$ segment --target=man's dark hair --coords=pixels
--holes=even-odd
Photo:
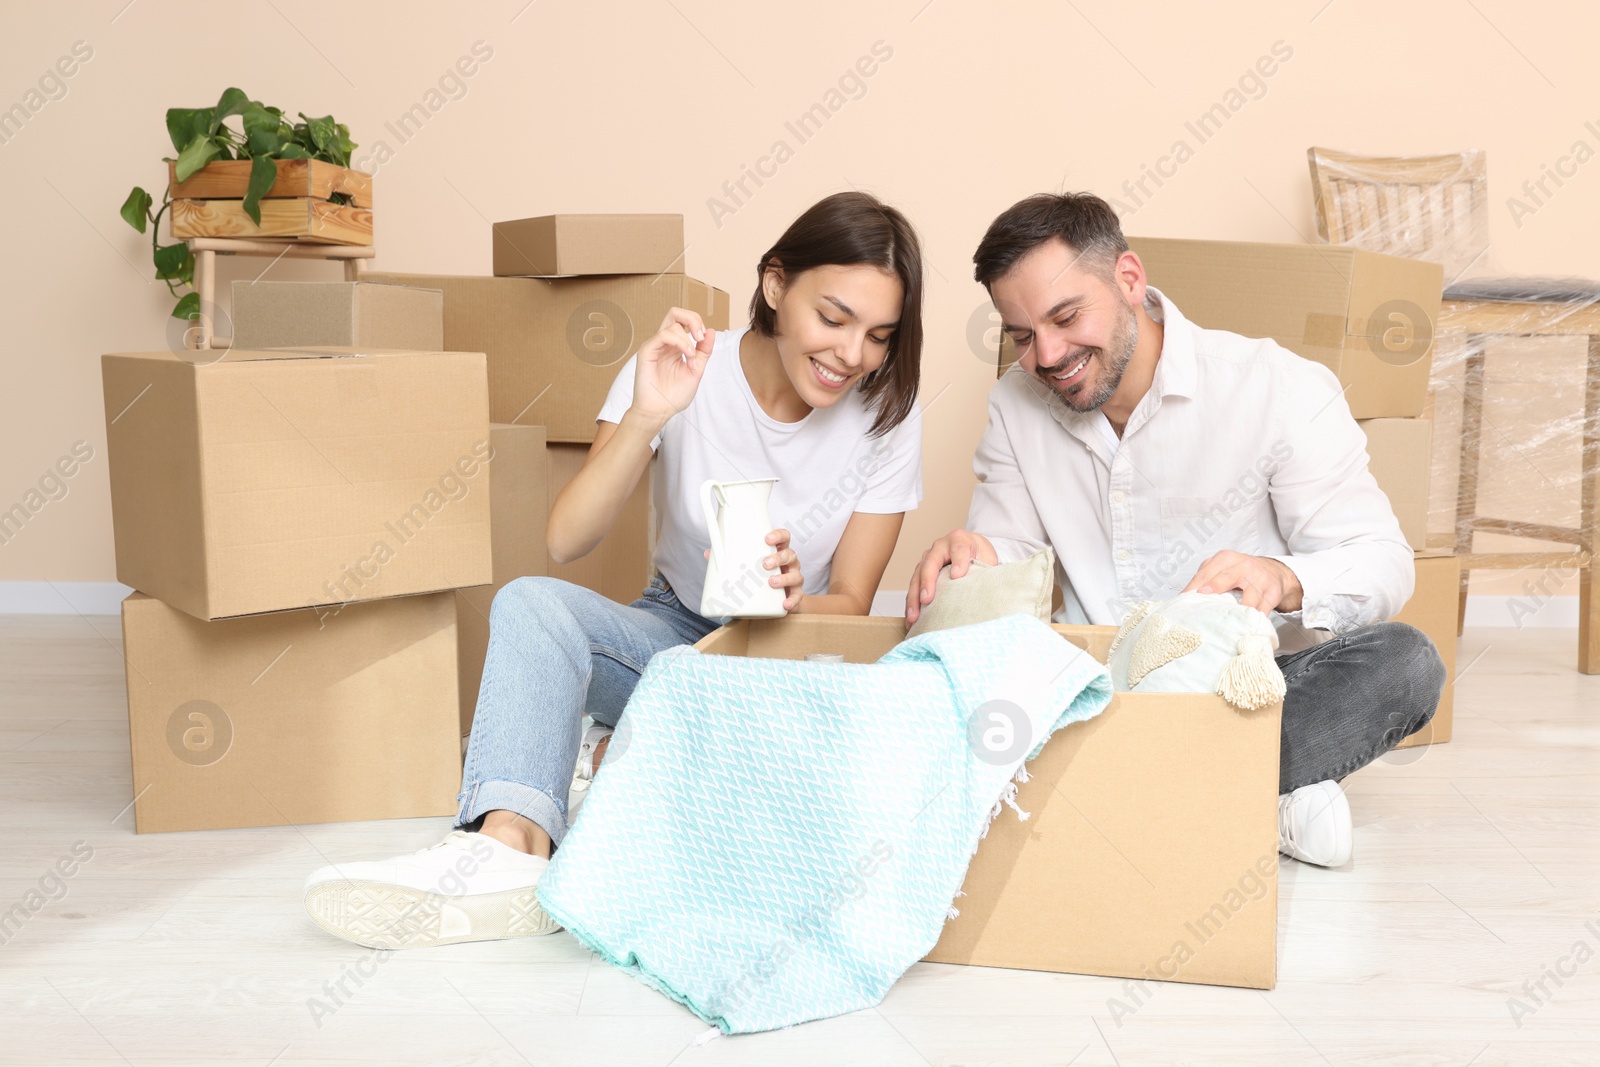
[[[975,279],[987,288],[1006,273],[1027,253],[1052,238],[1059,238],[1075,251],[1084,267],[1108,276],[1117,258],[1129,248],[1116,213],[1106,201],[1090,193],[1040,194],[1023,199],[999,215],[987,230],[974,255]]]
[[[762,256],[757,266],[757,285],[750,304],[751,329],[762,336],[775,337],[778,327],[775,310],[764,299],[762,284],[767,271],[779,265],[791,280],[805,271],[827,265],[869,265],[897,275],[902,286],[902,305],[883,365],[862,379],[859,388],[868,408],[876,413],[868,436],[879,437],[903,422],[912,412],[919,383],[923,337],[922,316],[923,283],[920,244],[916,232],[903,214],[867,193],[852,191],[832,194],[807,209]]]

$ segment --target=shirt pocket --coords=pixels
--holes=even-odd
[[[1247,554],[1258,554],[1259,539],[1256,523],[1257,502],[1250,500],[1236,489],[1226,494],[1197,497],[1168,496],[1160,500],[1160,526],[1163,552],[1187,548],[1184,558],[1192,558],[1196,564],[1221,550],[1232,550]]]

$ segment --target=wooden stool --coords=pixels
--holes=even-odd
[[[345,281],[358,281],[366,261],[375,256],[375,247],[310,243],[291,240],[281,241],[206,237],[186,239],[187,244],[195,260],[194,279],[202,310],[188,347],[198,350],[229,347],[232,339],[212,336],[213,325],[204,309],[215,308],[215,256],[220,255],[246,255],[343,261]]]

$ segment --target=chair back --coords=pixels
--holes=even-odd
[[[1489,244],[1486,157],[1482,150],[1439,156],[1394,157],[1361,156],[1315,147],[1308,150],[1319,235],[1331,243],[1350,245],[1372,251],[1442,263],[1446,286],[1468,274],[1485,272]]]

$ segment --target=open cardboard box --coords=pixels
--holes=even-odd
[[[1022,822],[1008,809],[995,818],[968,870],[958,918],[949,922],[927,961],[1264,988],[1275,984],[1277,897],[1277,808],[1281,705],[1246,714],[1208,694],[1117,693],[1101,716],[1059,730],[1027,767],[1033,778],[1018,788],[1017,804],[1032,817]],[[849,663],[873,663],[905,637],[899,618],[795,615],[773,620],[741,620],[716,630],[695,645],[702,653],[792,659],[816,652],[841,653]],[[1104,662],[1115,628],[1056,624],[1056,632]]]
[[[1189,320],[1202,327],[1273,340],[1297,354],[1330,367],[1343,387],[1350,411],[1357,418],[1420,417],[1425,407],[1443,284],[1441,265],[1342,246],[1215,241],[1134,237],[1128,243],[1145,265],[1149,282],[1172,300]]]

